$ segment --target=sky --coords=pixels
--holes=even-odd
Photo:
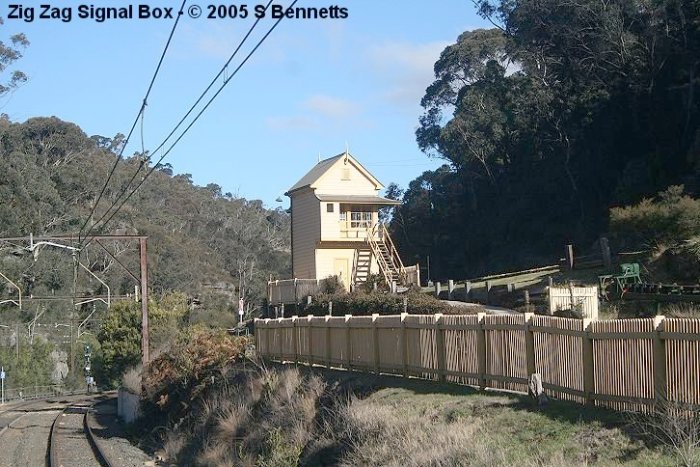
[[[178,173],[190,173],[196,185],[215,183],[236,196],[262,200],[268,208],[289,206],[285,192],[319,160],[348,150],[385,185],[393,182],[404,188],[424,171],[438,167],[442,161],[430,159],[418,149],[414,133],[421,113],[420,100],[433,78],[433,66],[442,50],[466,30],[488,26],[469,0],[298,0],[296,7],[345,7],[349,16],[344,19],[284,19],[164,160]],[[26,72],[29,81],[0,100],[0,111],[19,123],[36,116],[54,116],[78,124],[88,136],[126,134],[135,119],[175,19],[118,19],[101,22],[78,18],[78,6],[113,7],[139,6],[179,8],[181,1],[109,1],[84,2],[68,1],[13,3],[35,9],[35,20],[9,19],[11,2],[0,5],[0,15],[5,19],[0,40],[6,41],[11,34],[24,31],[30,43],[22,58],[10,68]],[[126,149],[125,156],[141,150],[141,140],[147,150],[157,147],[217,74],[255,19],[250,15],[244,19],[208,19],[208,2],[188,1],[150,95],[143,120]],[[229,74],[275,22],[268,15],[258,26],[229,69]],[[38,18],[41,3],[60,8],[72,7],[71,21]],[[202,17],[192,18],[186,13],[195,4],[203,9]],[[251,10],[266,1],[241,2]],[[277,4],[288,5],[293,0],[280,0]]]

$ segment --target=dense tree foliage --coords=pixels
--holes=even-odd
[[[19,388],[31,388],[37,386],[46,386],[52,384],[52,373],[54,369],[54,362],[50,356],[55,346],[42,338],[36,338],[31,340],[21,339],[18,346],[16,341],[10,346],[0,346],[0,361],[6,373],[5,389]]]
[[[126,370],[141,363],[141,309],[139,303],[132,301],[121,301],[114,305],[103,321],[97,336],[99,346],[95,355],[95,372],[99,385],[103,387],[115,387]],[[169,351],[189,318],[189,312],[186,296],[181,293],[167,293],[158,300],[149,300],[150,347],[154,355]]]
[[[435,82],[428,87],[421,103],[424,109],[416,135],[420,148],[429,155],[444,159],[448,164],[437,171],[424,173],[410,184],[403,196],[403,205],[396,210],[392,227],[408,260],[424,263],[429,255],[433,278],[458,277],[474,273],[553,260],[567,241],[586,245],[607,229],[609,207],[637,201],[672,184],[684,183],[691,194],[697,193],[700,156],[700,106],[697,96],[700,89],[700,2],[689,0],[651,0],[616,2],[552,0],[476,0],[480,13],[494,24],[494,29],[467,31],[443,51],[435,66]]]
[[[219,185],[195,186],[189,174],[173,175],[172,167],[166,164],[157,170],[106,227],[95,232],[104,234],[125,233],[149,236],[149,264],[150,286],[156,295],[173,290],[182,291],[202,307],[193,313],[206,312],[210,317],[237,308],[239,296],[254,308],[263,300],[268,274],[282,275],[289,272],[289,217],[284,211],[266,209],[261,201],[243,199],[223,192]],[[77,125],[52,118],[31,118],[22,124],[0,119],[0,237],[51,234],[76,234],[89,214],[124,138],[87,137]],[[81,268],[74,286],[74,262],[69,251],[46,246],[31,253],[10,243],[1,243],[0,248],[0,271],[20,284],[26,296],[72,295],[75,286],[78,296],[105,295],[104,286]],[[112,296],[133,293],[136,282],[124,270],[123,266],[138,274],[138,243],[133,241],[103,243],[113,257],[94,242],[76,258],[110,287]],[[149,164],[142,154],[136,154],[120,163],[88,226],[98,219],[116,199],[137,168]],[[32,318],[37,308],[27,305],[22,318]],[[3,298],[12,297],[13,289],[3,285],[0,294]],[[46,315],[68,305],[53,301]],[[92,304],[81,309],[81,318],[92,311]],[[6,304],[8,313],[14,309]]]
[[[22,50],[28,46],[29,42],[24,33],[18,33],[10,36],[9,43],[0,40],[0,74],[5,74],[4,83],[0,83],[0,96],[1,96],[14,89],[22,83],[26,82],[27,78],[26,74],[19,70],[14,70],[8,73],[5,73],[13,63],[22,57]],[[4,24],[4,20],[0,17],[0,25]]]

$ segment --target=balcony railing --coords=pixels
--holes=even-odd
[[[340,229],[340,238],[368,240],[368,232],[374,232],[374,240],[381,240],[382,229],[373,229],[379,223],[375,221],[342,220],[339,221]]]

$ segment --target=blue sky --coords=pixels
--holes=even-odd
[[[227,192],[251,199],[261,199],[268,207],[288,206],[288,198],[281,204],[274,201],[316,163],[319,153],[324,159],[348,149],[386,185],[393,181],[404,187],[419,174],[441,164],[421,154],[413,137],[420,113],[419,101],[432,78],[432,68],[441,51],[465,30],[488,26],[476,13],[470,0],[409,1],[373,0],[339,0],[334,3],[317,0],[300,0],[296,6],[346,6],[348,19],[284,20],[164,161],[172,164],[176,173],[191,173],[196,184],[218,183]],[[29,75],[29,81],[0,102],[0,110],[16,122],[36,116],[54,116],[76,123],[89,135],[111,136],[129,131],[172,26],[172,20],[116,20],[100,23],[74,17],[72,21],[67,23],[56,20],[7,20],[1,28],[3,41],[12,33],[25,32],[31,44],[15,67]],[[213,78],[252,22],[252,18],[231,20],[193,19],[185,15],[181,20],[149,100],[144,121],[145,149],[156,147]],[[252,47],[273,22],[263,19],[248,44]],[[124,154],[141,150],[141,134],[137,133]],[[127,6],[129,1],[94,1],[95,6]],[[150,6],[179,6],[180,1],[149,1]],[[53,5],[77,7],[82,2],[64,1]],[[8,16],[7,2],[0,7],[0,17]],[[25,7],[45,2],[24,2]],[[207,4],[188,0],[187,4]]]

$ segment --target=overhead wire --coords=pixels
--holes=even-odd
[[[100,193],[84,223],[82,225],[78,234],[78,240],[81,244],[81,236],[90,219],[95,212],[100,201],[104,195],[111,179],[114,174],[132,135],[147,105],[147,101],[156,79],[158,75],[180,19],[183,14],[185,5],[187,0],[183,0],[181,6],[167,40],[163,51],[161,55],[154,73],[152,77],[138,113],[125,140],[121,146],[120,150],[100,192]]]
[[[107,219],[102,222],[101,228],[108,224],[115,215],[145,182],[172,150],[192,127],[231,80],[258,49],[285,17],[281,15],[277,20],[224,82],[172,144],[162,155],[154,165],[147,171],[145,175],[136,186],[119,204]],[[176,126],[175,128],[153,152],[155,153],[163,147],[178,128],[201,100],[204,96],[201,96]],[[84,238],[83,241],[89,241],[89,234],[97,225],[102,219],[94,224]],[[233,57],[231,58],[217,75],[216,79],[224,72]],[[292,8],[299,0],[295,0],[286,8]],[[212,82],[207,88],[207,92],[213,86]],[[271,0],[268,5],[272,3]]]
[[[246,42],[264,15],[259,15],[256,20],[251,26],[236,48],[225,63],[185,114],[165,138],[150,154],[155,154],[165,146],[168,141],[176,132],[187,119],[223,74],[225,84],[232,76],[227,76],[228,67],[232,61]],[[143,160],[132,175],[128,183],[124,186],[110,206],[87,232],[85,237],[87,237],[94,227],[100,223],[120,201],[140,172],[144,164]],[[265,13],[274,0],[269,0],[265,7]],[[150,161],[150,155],[144,160],[146,162]],[[279,21],[278,21],[268,33],[269,34]],[[296,3],[296,0],[292,4]]]

